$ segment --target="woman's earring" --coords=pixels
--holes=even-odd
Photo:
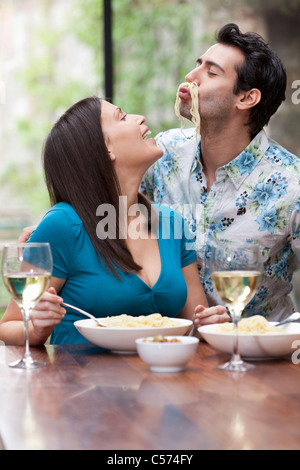
[[[111,160],[115,160],[116,157],[115,156],[111,150],[108,151],[108,152],[111,159]]]

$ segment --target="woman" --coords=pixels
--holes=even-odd
[[[51,343],[81,343],[86,342],[72,324],[81,317],[71,311],[67,312],[61,305],[62,299],[99,317],[122,314],[138,315],[159,312],[163,315],[192,318],[197,305],[197,322],[221,322],[229,320],[225,308],[220,306],[206,309],[207,303],[197,270],[195,251],[190,246],[192,242],[181,217],[169,208],[156,206],[154,213],[153,206],[138,191],[143,174],[163,154],[154,139],[146,139],[149,132],[143,116],[127,115],[119,108],[99,98],[91,97],[78,102],[67,111],[54,126],[47,139],[44,150],[44,170],[52,207],[32,234],[30,242],[49,242],[52,250],[54,265],[51,287],[32,312],[29,338],[31,345],[42,345],[51,334]],[[19,308],[12,300],[0,324],[0,339],[7,344],[23,344],[23,323]],[[176,237],[181,231],[182,237]]]

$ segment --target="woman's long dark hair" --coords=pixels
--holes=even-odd
[[[45,177],[51,204],[54,205],[60,202],[65,202],[71,205],[80,217],[87,231],[98,257],[100,253],[106,266],[118,277],[116,266],[126,273],[134,272],[142,269],[135,262],[124,241],[118,237],[119,231],[119,198],[121,194],[120,187],[113,165],[106,146],[101,126],[101,100],[97,97],[90,97],[80,101],[67,110],[53,127],[45,143],[43,157]],[[99,204],[111,204],[116,210],[116,238],[98,239],[96,232],[96,228],[100,218],[96,214]],[[151,214],[151,203],[139,193],[139,202],[144,204],[148,210],[148,228],[150,228]]]

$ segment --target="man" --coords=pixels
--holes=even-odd
[[[213,240],[224,239],[235,241],[258,240],[262,248],[264,263],[264,275],[259,290],[245,310],[245,314],[258,314],[266,316],[270,320],[279,320],[291,314],[293,309],[290,297],[292,275],[297,266],[296,253],[300,245],[300,163],[298,158],[267,137],[264,128],[285,98],[286,82],[286,73],[280,60],[260,36],[253,33],[242,34],[236,24],[227,24],[219,31],[216,44],[210,48],[198,59],[196,68],[187,74],[186,81],[197,83],[201,124],[201,138],[195,135],[194,129],[184,130],[184,136],[180,129],[174,129],[157,135],[157,142],[164,150],[164,156],[145,174],[142,191],[156,202],[171,206],[185,217],[196,237],[199,273],[210,305],[221,303],[213,289],[208,268],[210,245]],[[191,97],[187,88],[181,88],[179,96],[181,100],[181,114],[190,120]]]

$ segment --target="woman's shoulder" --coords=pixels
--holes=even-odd
[[[55,221],[65,224],[80,225],[82,224],[82,221],[77,213],[71,205],[65,202],[60,202],[55,205],[49,209],[43,218],[43,221],[51,220],[51,224]]]
[[[49,241],[54,241],[59,239],[62,242],[69,243],[75,239],[78,235],[77,231],[81,232],[82,222],[75,210],[69,204],[61,202],[55,205],[50,209],[46,213],[30,237],[30,241],[40,241],[44,240]]]

